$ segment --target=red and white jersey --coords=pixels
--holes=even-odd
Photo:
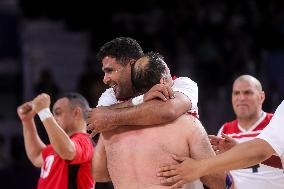
[[[64,160],[56,153],[51,145],[48,146],[42,150],[42,155],[44,163],[41,169],[41,173],[37,188],[40,189],[66,189],[70,188],[83,189],[89,189],[94,188],[94,183],[91,174],[91,164],[94,148],[92,141],[86,133],[76,133],[69,138],[74,142],[76,150],[76,154],[75,158],[71,161]]]
[[[198,114],[198,109],[197,105],[198,101],[198,87],[196,82],[187,77],[177,77],[179,78],[174,78],[173,86],[172,87],[174,92],[180,92],[184,94],[190,99],[192,104],[192,108],[189,110],[187,111],[190,113],[196,115]],[[97,107],[100,106],[109,106],[115,104],[120,102],[116,99],[115,94],[112,88],[108,88],[101,96],[99,99]]]
[[[235,185],[237,189],[249,189],[253,188],[262,189],[266,189],[270,188],[277,189],[284,189],[284,176],[283,169],[281,169],[281,162],[280,158],[276,156],[272,156],[272,157],[265,161],[252,167],[241,169],[230,171],[234,179]],[[269,123],[273,115],[274,114],[263,112],[262,113],[258,121],[249,128],[248,130],[244,129],[239,125],[237,119],[230,122],[226,122],[221,128],[218,133],[220,137],[222,132],[227,135],[233,138],[238,142],[243,142],[251,140],[258,136],[262,131]]]

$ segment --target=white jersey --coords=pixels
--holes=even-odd
[[[180,92],[184,94],[191,100],[192,106],[192,108],[187,111],[194,114],[198,114],[198,109],[197,105],[198,101],[198,88],[197,83],[193,81],[189,78],[185,77],[180,77],[175,79],[174,80],[173,85],[172,87],[174,92]],[[108,88],[101,96],[99,99],[97,107],[100,106],[109,106],[115,104],[119,102],[116,98],[115,94],[112,88]]]
[[[256,137],[262,139],[269,143],[281,159],[282,163],[282,167],[284,167],[284,101],[282,101],[282,102],[278,107],[273,117],[268,125],[259,136]],[[284,185],[281,187],[284,188]]]
[[[253,166],[249,168],[234,170],[230,172],[233,177],[236,189],[250,189],[254,188],[261,189],[284,189],[284,174],[282,169],[277,168],[260,163],[259,165]],[[219,131],[217,136],[220,136],[222,132],[233,138],[238,142],[243,142],[251,140],[258,136],[269,123],[273,115],[265,112],[262,112],[262,114],[257,122],[250,127],[250,129],[246,130],[239,125],[237,119],[230,122],[225,123]],[[281,165],[279,158],[273,157],[266,161],[277,161]]]

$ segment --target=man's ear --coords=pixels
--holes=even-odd
[[[82,112],[81,108],[77,107],[74,109],[74,117],[76,118],[80,118],[82,116]]]
[[[265,99],[266,96],[264,91],[262,91],[261,94],[261,103],[263,103]]]

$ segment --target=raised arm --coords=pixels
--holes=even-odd
[[[96,146],[92,161],[92,173],[93,179],[97,182],[107,182],[111,180],[107,168],[107,163],[105,147],[104,146],[102,137],[100,135],[100,137]]]
[[[41,167],[43,163],[43,159],[41,155],[41,150],[47,146],[43,143],[38,134],[37,131],[34,120],[35,112],[32,108],[32,102],[27,102],[17,108],[17,112],[20,119],[22,123],[23,128],[23,132],[25,148],[27,156],[34,166],[39,167]]]
[[[72,160],[75,158],[76,152],[75,145],[73,142],[66,133],[58,124],[51,113],[49,109],[50,103],[50,99],[49,95],[45,94],[41,94],[36,97],[33,101],[35,111],[38,113],[41,111],[46,111],[45,114],[47,113],[48,115],[42,122],[46,130],[51,144],[54,149],[62,159],[68,160]]]

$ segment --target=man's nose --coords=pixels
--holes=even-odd
[[[240,92],[239,98],[240,100],[244,100],[246,97],[246,95],[241,93]]]
[[[103,80],[103,81],[107,86],[108,84],[111,80],[111,79],[108,74],[105,74]]]

